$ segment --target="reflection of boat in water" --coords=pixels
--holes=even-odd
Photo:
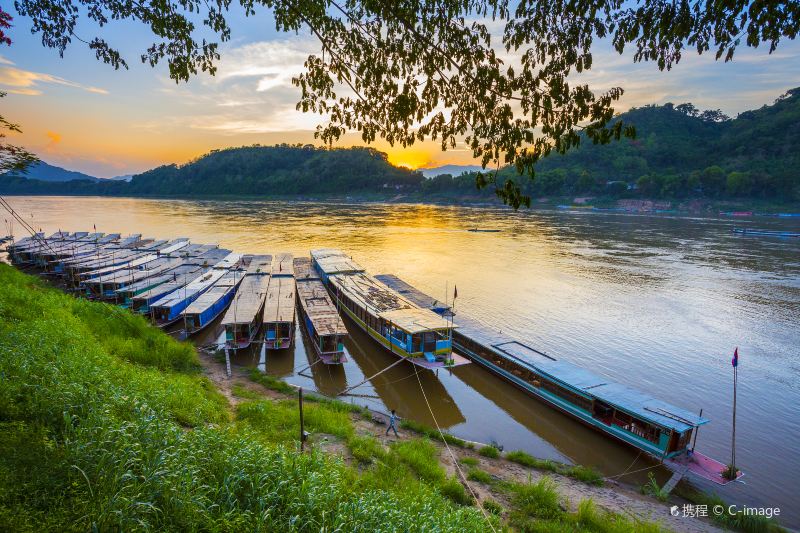
[[[706,424],[708,420],[686,410],[657,399],[643,392],[620,384],[565,361],[558,360],[507,335],[495,331],[468,317],[460,316],[457,320],[459,327],[454,333],[454,343],[457,349],[495,374],[536,398],[594,429],[634,447],[660,460],[686,461],[686,469],[699,474],[702,470],[700,462],[704,465],[725,466],[693,450],[692,436],[699,426]],[[409,290],[418,291],[395,276],[383,276],[386,284]],[[720,476],[704,476],[713,482]],[[424,295],[426,303],[434,299]]]
[[[307,361],[305,368],[297,368],[297,374],[305,377],[309,377],[313,380],[315,389],[319,392],[330,397],[334,397],[347,388],[347,376],[344,365],[335,365],[315,364],[321,361],[316,354],[314,349],[311,344],[309,336],[299,331],[294,335],[296,336],[295,349],[295,361],[302,360],[304,354]],[[345,342],[350,343],[349,339]]]
[[[501,231],[502,230],[496,229],[485,229],[474,227],[476,228],[471,228],[466,231],[472,232],[487,233],[497,233]]]
[[[308,258],[295,258],[293,263],[295,275],[298,301],[303,323],[309,336],[313,350],[324,364],[341,364],[347,361],[344,351],[344,346],[343,342],[348,333],[340,317],[323,284]]]
[[[226,335],[225,344],[227,349],[243,349],[248,347],[253,341],[260,330],[264,305],[270,280],[271,255],[257,255],[251,257],[243,279],[231,305],[222,321]]]
[[[375,278],[366,274],[362,268],[339,250],[321,249],[311,252],[313,263],[320,273],[324,283],[328,286],[338,308],[375,341],[391,353],[426,369],[447,368],[470,363],[467,359],[452,353],[452,324],[429,309],[422,308],[391,289]]]
[[[293,269],[293,255],[282,252],[274,257],[271,266],[271,274],[263,314],[265,348],[269,350],[277,350],[289,348],[293,340],[295,327],[295,308],[296,290]]]
[[[433,372],[415,371],[415,367],[409,364],[401,363],[370,379],[369,383],[384,405],[389,409],[396,409],[401,417],[412,418],[430,426],[435,426],[420,389],[420,381],[435,413],[436,419],[440,427],[447,428],[463,423],[466,419],[456,403]],[[373,376],[398,361],[389,352],[377,346],[371,338],[362,329],[355,327],[348,327],[350,334],[345,344],[352,362],[356,364],[365,376]],[[352,396],[358,397],[360,389],[353,389]],[[317,370],[320,365],[316,365],[313,369]]]

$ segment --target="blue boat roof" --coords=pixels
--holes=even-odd
[[[643,392],[612,381],[606,377],[564,360],[559,360],[544,352],[535,349],[508,335],[493,329],[472,318],[459,314],[454,319],[458,333],[492,350],[500,356],[511,359],[588,397],[597,399],[639,418],[666,428],[682,432],[709,422],[697,414],[655,398]],[[430,305],[441,304],[393,275],[378,275],[378,279],[419,305],[437,311]],[[410,293],[402,292],[410,289]]]

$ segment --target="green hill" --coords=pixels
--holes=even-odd
[[[745,112],[731,120],[714,111],[700,112],[690,104],[651,106],[633,109],[621,115],[619,119],[636,127],[638,137],[606,145],[583,144],[577,149],[564,155],[553,155],[539,163],[535,182],[521,179],[511,167],[500,172],[501,179],[513,178],[523,184],[525,192],[531,196],[581,194],[585,193],[668,198],[702,197],[707,198],[765,198],[800,199],[800,174],[796,171],[800,163],[800,88],[791,90],[774,102],[759,109]]]

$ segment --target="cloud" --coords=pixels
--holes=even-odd
[[[38,88],[42,84],[52,84],[59,85],[81,89],[92,93],[101,94],[109,94],[106,90],[96,87],[83,85],[60,77],[44,73],[35,72],[21,69],[14,66],[0,67],[0,85],[12,88],[8,91],[18,94],[31,95],[39,95],[43,92]],[[2,64],[9,65],[14,64],[3,58]]]
[[[60,134],[51,131],[47,131],[46,133],[46,137],[50,140],[50,144],[55,145],[59,143],[60,143],[62,138]]]

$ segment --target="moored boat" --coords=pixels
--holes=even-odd
[[[230,304],[243,278],[243,272],[234,269],[223,275],[215,284],[189,304],[183,312],[185,329],[188,334],[196,333],[207,326],[223,313]]]
[[[454,348],[469,358],[530,395],[593,428],[651,455],[660,460],[675,460],[693,451],[692,436],[698,427],[710,422],[697,414],[655,398],[645,393],[621,384],[540,351],[511,336],[495,331],[475,320],[460,314],[453,318],[459,327],[453,333]],[[388,285],[414,299],[420,304],[444,315],[451,314],[450,309],[395,276],[381,274],[381,279]]]
[[[271,268],[270,279],[263,312],[264,336],[265,349],[276,350],[289,348],[293,342],[295,326],[295,305],[296,293],[295,280],[293,272],[293,255],[285,253],[281,253],[273,257]]]
[[[322,249],[311,251],[312,260],[338,308],[342,311],[359,327],[367,332],[373,340],[392,353],[424,368],[431,369],[456,366],[470,363],[467,359],[452,352],[452,336],[453,324],[431,310],[420,307],[365,272],[360,266],[339,250]]]
[[[231,305],[223,318],[222,323],[225,329],[225,347],[234,350],[247,348],[255,339],[261,327],[264,306],[270,280],[271,255],[255,255],[250,258],[245,273],[244,277]]]
[[[346,328],[337,310],[319,276],[312,265],[310,258],[294,258],[294,269],[297,291],[297,298],[304,325],[317,355],[324,364],[341,364],[347,361],[343,342],[348,333]]]

